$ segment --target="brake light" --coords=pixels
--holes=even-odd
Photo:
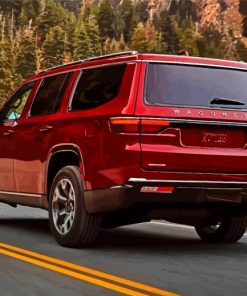
[[[163,128],[168,126],[170,125],[169,121],[160,119],[142,119],[141,122],[141,129],[142,133],[156,133],[160,132]]]
[[[164,129],[164,127],[166,127],[170,125],[169,121],[167,120],[151,118],[146,118],[126,117],[118,117],[114,118],[111,118],[109,122],[111,131],[117,133],[141,133],[139,132],[146,133],[157,133]]]
[[[127,118],[122,117],[124,118],[111,118],[110,121],[110,129],[112,132],[121,133],[138,133],[140,130],[140,119],[138,118]]]

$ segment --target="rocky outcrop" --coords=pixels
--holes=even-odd
[[[232,34],[234,38],[242,38],[242,24],[244,16],[240,14],[239,10],[239,6],[240,2],[239,0],[193,0],[197,13],[198,17],[198,21],[201,27],[208,25],[212,25],[219,31],[225,34]]]

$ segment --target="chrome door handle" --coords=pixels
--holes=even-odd
[[[5,136],[9,136],[14,134],[14,131],[12,130],[8,130],[2,134]]]
[[[53,126],[45,125],[46,126],[42,126],[39,130],[41,132],[47,132],[53,129]]]

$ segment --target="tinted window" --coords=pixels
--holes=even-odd
[[[36,82],[31,82],[22,86],[13,96],[7,103],[3,108],[1,112],[1,119],[4,121],[16,120],[17,119],[21,116],[28,98],[30,94],[35,83]]]
[[[84,110],[96,107],[105,103],[111,100],[116,97],[120,89],[121,83],[125,68],[125,65],[118,65],[116,66],[112,66],[94,69],[89,69],[83,71],[77,86],[72,102],[71,110]]]
[[[51,114],[56,112],[59,108],[60,106],[65,92],[70,79],[70,74],[62,74],[45,78],[42,82],[42,83],[38,91],[31,108],[30,114],[31,116]]]
[[[163,64],[149,64],[146,83],[146,101],[148,104],[159,105],[181,105],[218,107],[220,105],[209,104],[216,98],[221,98],[229,100],[239,101],[245,104],[239,106],[228,104],[232,108],[246,108],[247,102],[247,72],[244,71],[220,68],[213,68],[198,66],[172,65]],[[223,104],[225,108],[227,104]]]

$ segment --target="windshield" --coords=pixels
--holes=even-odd
[[[177,65],[149,63],[146,82],[146,92],[145,97],[146,103],[154,105],[181,105],[210,107],[239,108],[246,108],[247,102],[247,72],[243,70],[239,70],[220,68],[185,65]],[[243,103],[241,104],[234,104],[234,100]],[[217,103],[214,99],[220,99]]]

